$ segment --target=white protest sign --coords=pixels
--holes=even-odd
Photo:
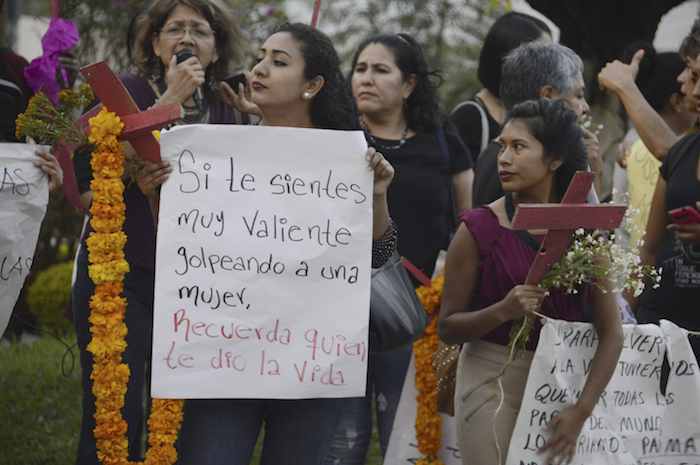
[[[415,464],[422,455],[417,448],[417,444],[415,427],[417,406],[416,402],[417,392],[415,384],[415,360],[412,356],[404,383],[385,458],[384,465],[404,465]],[[439,457],[444,465],[463,465],[457,441],[455,418],[444,414],[440,414],[442,421],[442,446],[440,450]]]
[[[686,465],[700,463],[700,374],[685,331],[668,322],[662,322],[661,327],[654,325],[624,325],[624,347],[613,377],[578,438],[573,465]],[[530,371],[523,400],[509,448],[507,465],[545,465],[543,456],[536,453],[548,437],[546,427],[552,417],[579,398],[597,346],[597,335],[591,324],[548,320],[543,328]],[[665,352],[670,366],[670,375],[665,392],[661,391],[662,366]]]
[[[366,143],[361,132],[244,126],[198,125],[177,128],[162,135],[161,154],[172,163],[173,172],[161,191],[156,265],[152,396],[165,398],[299,398],[363,396],[365,392],[371,261],[372,175],[365,158]]]
[[[37,159],[36,151],[39,146],[24,144],[0,143],[0,337],[4,332],[17,299],[31,267],[42,220],[45,214],[48,201],[48,182],[45,174],[32,163]]]

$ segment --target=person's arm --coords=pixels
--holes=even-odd
[[[383,237],[391,226],[391,221],[389,213],[387,198],[388,187],[393,179],[394,173],[394,167],[385,159],[381,153],[377,152],[373,148],[369,148],[366,154],[366,158],[370,168],[374,173],[373,200],[373,240],[377,240]]]
[[[458,229],[448,249],[445,268],[445,280],[438,323],[438,330],[441,341],[450,344],[457,344],[481,338],[501,325],[511,320],[520,319],[528,313],[539,308],[544,298],[545,291],[535,286],[515,286],[504,299],[483,309],[475,311],[468,311],[477,280],[479,262],[478,245],[469,231],[463,223]]]
[[[597,77],[601,87],[612,92],[619,98],[633,123],[642,141],[657,159],[662,160],[670,148],[680,139],[657,112],[651,107],[642,94],[635,81],[639,68],[639,64],[644,54],[643,50],[639,50],[634,56],[630,64],[625,64],[617,60],[606,65]]]
[[[455,174],[452,177],[452,187],[454,194],[454,205],[457,212],[459,212],[472,208],[472,193],[474,177],[474,173],[473,169],[469,169]]]
[[[644,237],[644,244],[641,248],[640,253],[643,264],[654,266],[657,253],[665,235],[668,222],[668,216],[666,210],[666,181],[659,175],[652,199],[648,221],[647,222],[646,233]]]
[[[598,337],[598,345],[590,366],[590,370],[580,397],[576,403],[563,409],[561,413],[553,419],[549,426],[552,435],[539,452],[548,452],[545,463],[563,463],[570,462],[575,453],[578,436],[586,420],[592,413],[594,408],[614,373],[622,349],[623,335],[620,317],[610,283],[606,281],[598,284],[604,289],[592,286],[593,321]]]

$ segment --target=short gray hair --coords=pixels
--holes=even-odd
[[[564,94],[572,91],[582,76],[583,64],[579,56],[569,48],[559,44],[540,41],[536,41],[520,45],[505,57],[502,67],[502,75],[500,89],[500,97],[507,109],[511,109],[515,105],[528,100],[537,99],[542,88],[547,85],[551,86],[559,92]]]

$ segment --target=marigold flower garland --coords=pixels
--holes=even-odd
[[[96,440],[98,460],[104,465],[129,465],[128,452],[127,425],[121,414],[130,374],[128,366],[121,361],[126,345],[125,337],[128,332],[123,320],[127,302],[122,296],[124,276],[130,269],[123,252],[127,237],[122,230],[125,214],[123,173],[124,169],[124,156],[118,138],[124,126],[119,117],[103,108],[101,112],[90,120],[89,141],[96,146],[91,161],[94,179],[91,184],[93,195],[91,226],[93,231],[87,241],[89,263],[89,275],[95,285],[95,291],[90,301],[90,330],[92,338],[87,350],[94,355],[93,370],[91,376],[96,404],[94,436]],[[183,402],[179,400],[154,399],[148,424],[149,434],[145,465],[173,465],[177,459],[177,452],[174,446],[182,419]]]
[[[424,456],[417,461],[415,465],[444,465],[438,456],[442,441],[442,420],[438,411],[437,385],[438,381],[432,364],[433,357],[438,347],[437,322],[437,314],[439,310],[444,279],[441,275],[433,279],[430,286],[422,286],[417,289],[417,294],[427,313],[430,321],[422,337],[413,344],[415,360],[416,376],[415,382],[417,391],[416,436],[419,452]]]

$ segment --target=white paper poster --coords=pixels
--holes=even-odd
[[[371,258],[372,174],[365,159],[366,145],[362,132],[220,125],[179,127],[161,136],[162,156],[171,162],[174,172],[162,187],[158,229],[154,329],[152,396],[163,398],[299,398],[361,396],[365,394]]]
[[[48,201],[48,183],[46,175],[32,163],[38,158],[35,152],[40,146],[24,144],[0,143],[0,337],[4,333],[14,306],[31,267],[42,220],[45,214]]]
[[[415,464],[422,455],[417,448],[415,426],[417,406],[416,402],[417,392],[415,384],[415,360],[412,355],[402,391],[385,459],[383,465],[408,465]],[[444,465],[463,465],[457,441],[455,419],[449,415],[440,414],[442,421],[442,445],[439,456]]]
[[[687,465],[700,463],[700,377],[696,360],[690,348],[685,330],[663,320],[662,325],[624,325],[624,347],[615,372],[592,415],[586,422],[577,443],[573,465]],[[545,458],[536,452],[548,438],[546,426],[552,417],[579,397],[597,345],[596,332],[591,324],[548,320],[543,328],[530,372],[523,401],[509,449],[507,465],[545,465]],[[670,374],[665,391],[661,390],[662,366],[667,353]]]

